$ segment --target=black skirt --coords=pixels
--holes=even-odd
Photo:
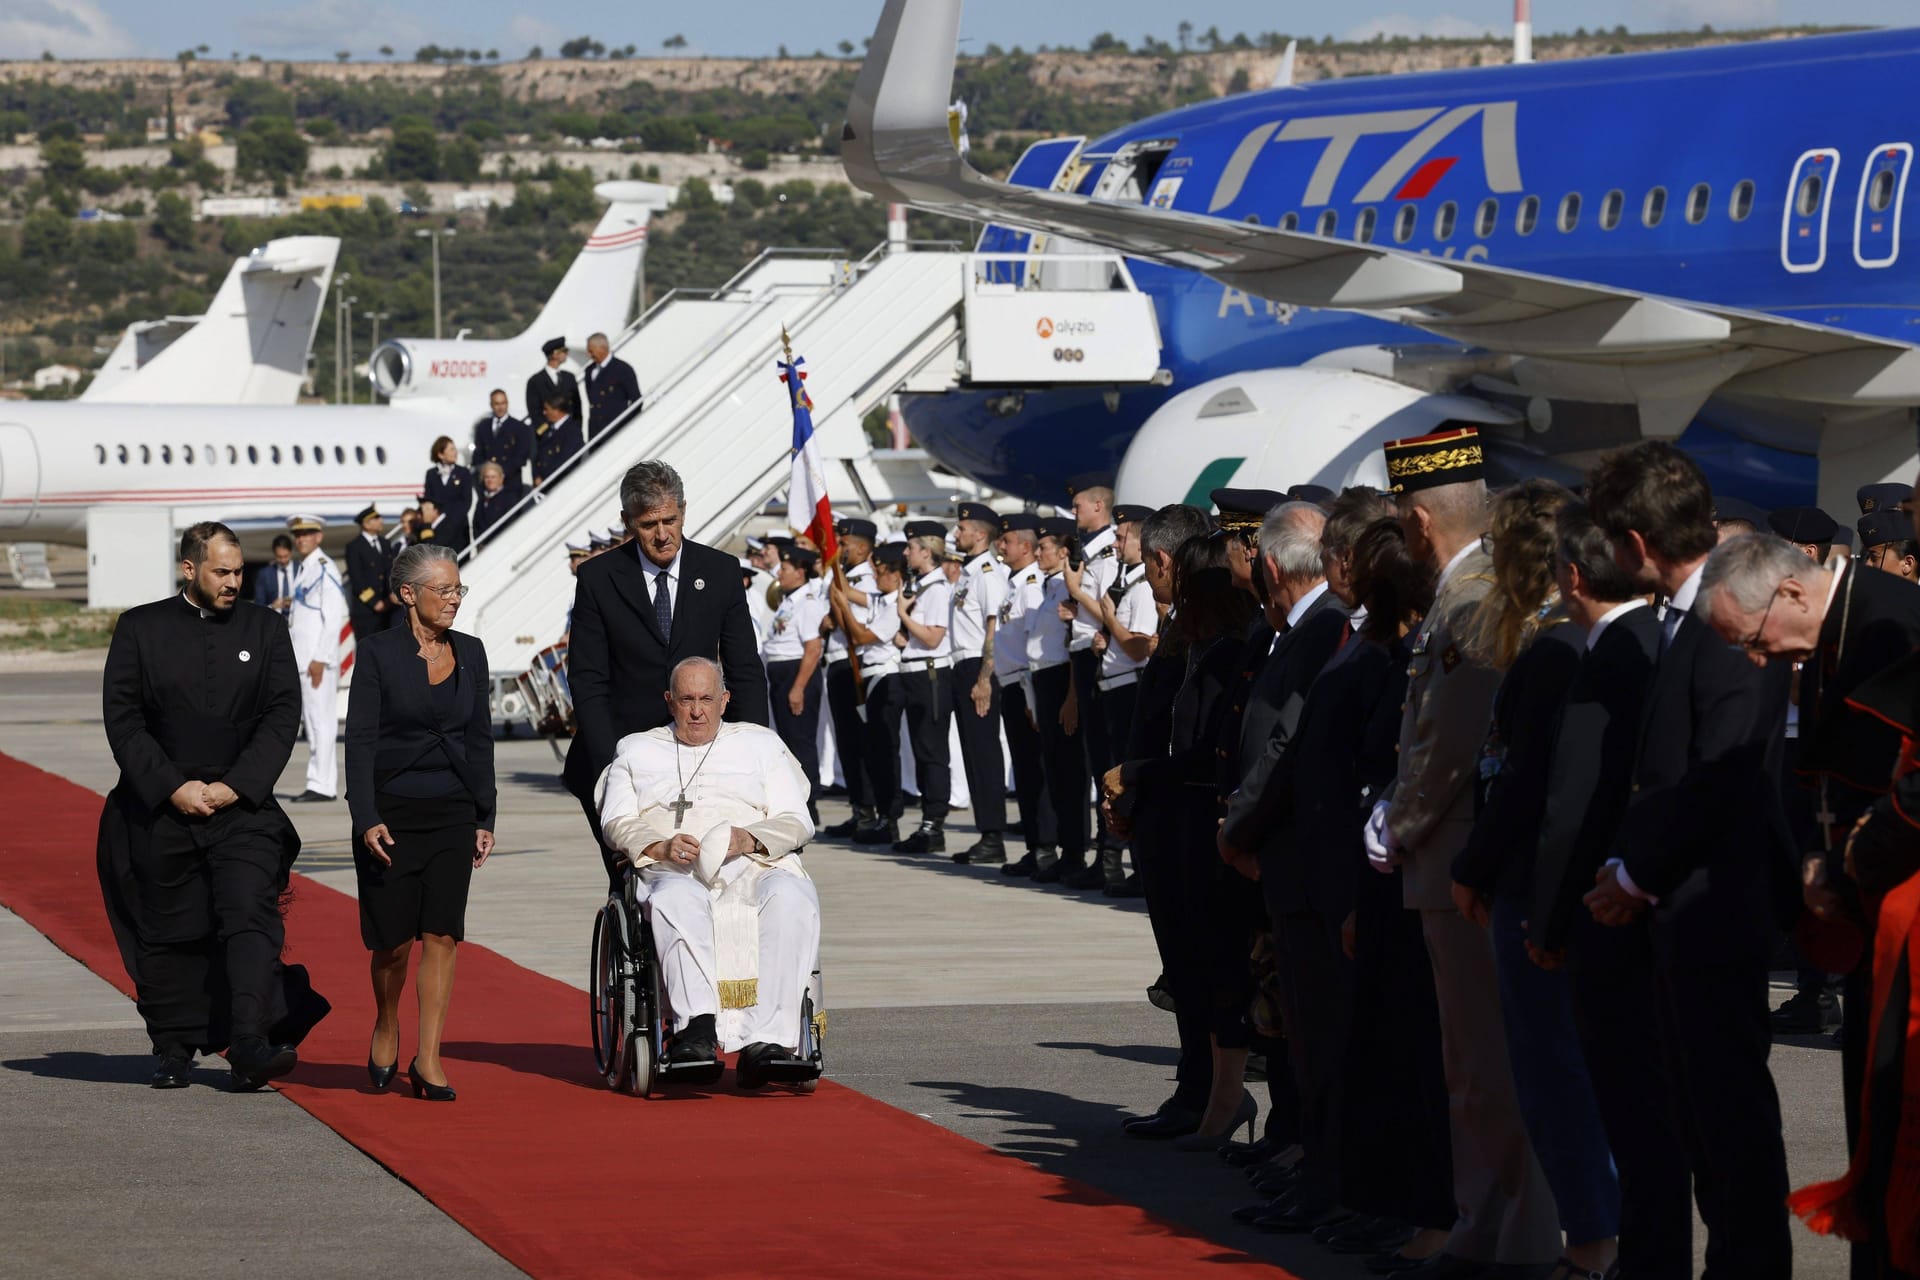
[[[383,864],[367,852],[361,833],[355,832],[354,851],[363,944],[370,950],[390,950],[429,933],[463,940],[465,912],[473,869],[476,834],[476,808],[463,789],[444,796],[423,798],[377,793],[377,810],[394,838],[386,850],[392,865]]]

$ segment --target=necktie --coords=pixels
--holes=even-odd
[[[1684,615],[1683,611],[1675,609],[1669,601],[1664,607],[1665,614],[1662,620],[1663,632],[1662,653],[1671,646]]]
[[[669,574],[663,570],[654,575],[655,594],[654,599],[655,612],[663,639],[670,642],[672,606],[670,591]]]

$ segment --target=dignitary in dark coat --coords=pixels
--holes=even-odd
[[[345,549],[349,619],[358,645],[376,632],[387,628],[400,618],[403,610],[393,603],[390,570],[397,551],[384,536],[384,521],[375,505],[369,505],[355,517],[360,532]]]
[[[567,756],[563,776],[570,792],[580,801],[598,840],[598,805],[593,792],[621,737],[665,725],[670,717],[664,693],[672,666],[685,657],[707,657],[721,662],[729,695],[728,719],[765,726],[769,723],[768,689],[737,561],[723,552],[684,540],[685,490],[677,471],[663,462],[645,461],[628,470],[621,484],[622,519],[634,542],[580,565],[571,622],[569,673],[578,729]],[[618,884],[619,864],[603,847],[611,880]]]
[[[584,441],[580,420],[569,408],[565,398],[557,393],[550,397],[537,421],[533,463],[533,482],[536,488],[547,484],[566,463],[583,449]]]
[[[561,397],[567,413],[576,418],[580,416],[582,409],[577,381],[572,371],[565,368],[569,353],[564,337],[558,337],[541,344],[546,365],[530,377],[526,385],[527,420],[537,425],[544,420],[544,409],[550,398],[557,394]]]
[[[1641,728],[1630,802],[1609,861],[1585,901],[1598,921],[1613,926],[1650,916],[1656,981],[1641,1003],[1653,1011],[1690,1157],[1698,1211],[1708,1230],[1706,1271],[1754,1277],[1786,1277],[1792,1252],[1786,1217],[1787,1180],[1778,1097],[1768,1067],[1771,1038],[1768,971],[1783,901],[1798,901],[1797,860],[1777,796],[1778,755],[1784,741],[1788,669],[1757,667],[1693,612],[1709,553],[1716,547],[1712,497],[1698,465],[1671,444],[1651,442],[1604,457],[1589,475],[1588,501],[1622,568],[1667,598],[1660,655]]]
[[[506,519],[522,495],[505,487],[505,472],[497,462],[489,461],[479,467],[479,486],[476,496],[472,525],[473,538],[477,541]]]
[[[611,355],[608,339],[604,333],[594,333],[587,340],[589,363],[584,374],[587,415],[586,423],[588,438],[597,437],[619,424],[632,406],[632,415],[638,415],[642,396],[635,372],[628,362]]]
[[[471,471],[458,462],[458,448],[451,436],[441,436],[435,442],[431,452],[432,464],[424,474],[422,493],[434,501],[441,511],[451,515],[458,515],[464,523],[472,504],[474,479]]]
[[[455,1100],[439,1057],[472,872],[484,865],[494,845],[495,786],[488,661],[479,639],[451,630],[465,592],[454,555],[444,547],[424,543],[404,551],[392,567],[397,590],[406,606],[406,625],[384,633],[360,650],[350,697],[346,734],[348,787],[363,944],[370,950],[376,1019],[367,1065],[373,1088],[384,1091],[396,1072],[400,1050],[399,1006],[414,941],[420,942],[418,1042],[409,1073],[414,1096],[439,1101]]]
[[[527,467],[533,455],[533,431],[530,421],[511,416],[507,392],[496,388],[489,396],[490,412],[474,424],[470,462],[476,473],[490,460],[502,467],[505,487],[512,492],[523,491],[527,484]]]
[[[286,617],[291,607],[295,572],[293,561],[293,540],[286,534],[275,535],[271,545],[273,559],[257,573],[254,586],[254,602],[262,607],[271,609]]]
[[[297,1061],[292,1044],[274,1037],[287,1010],[279,959],[285,933],[278,902],[299,845],[298,835],[273,798],[272,788],[289,760],[300,715],[299,679],[286,621],[238,597],[244,563],[238,540],[226,526],[209,522],[189,527],[179,543],[181,593],[128,611],[118,621],[104,669],[103,724],[121,775],[101,814],[99,846],[101,880],[143,1018],[160,1062],[151,1082],[160,1089],[186,1086],[194,1053],[227,1046],[234,1090],[253,1090],[291,1070]],[[209,1008],[210,990],[225,1007]]]

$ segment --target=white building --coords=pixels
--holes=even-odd
[[[70,365],[56,364],[37,369],[31,378],[34,391],[46,391],[58,387],[75,385],[83,376],[83,370]]]

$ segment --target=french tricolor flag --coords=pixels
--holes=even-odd
[[[778,362],[781,381],[787,385],[793,416],[792,466],[788,505],[788,522],[796,534],[804,534],[818,547],[824,559],[830,562],[838,551],[824,471],[811,417],[812,403],[805,389],[804,358],[793,356],[788,346],[786,360]]]

